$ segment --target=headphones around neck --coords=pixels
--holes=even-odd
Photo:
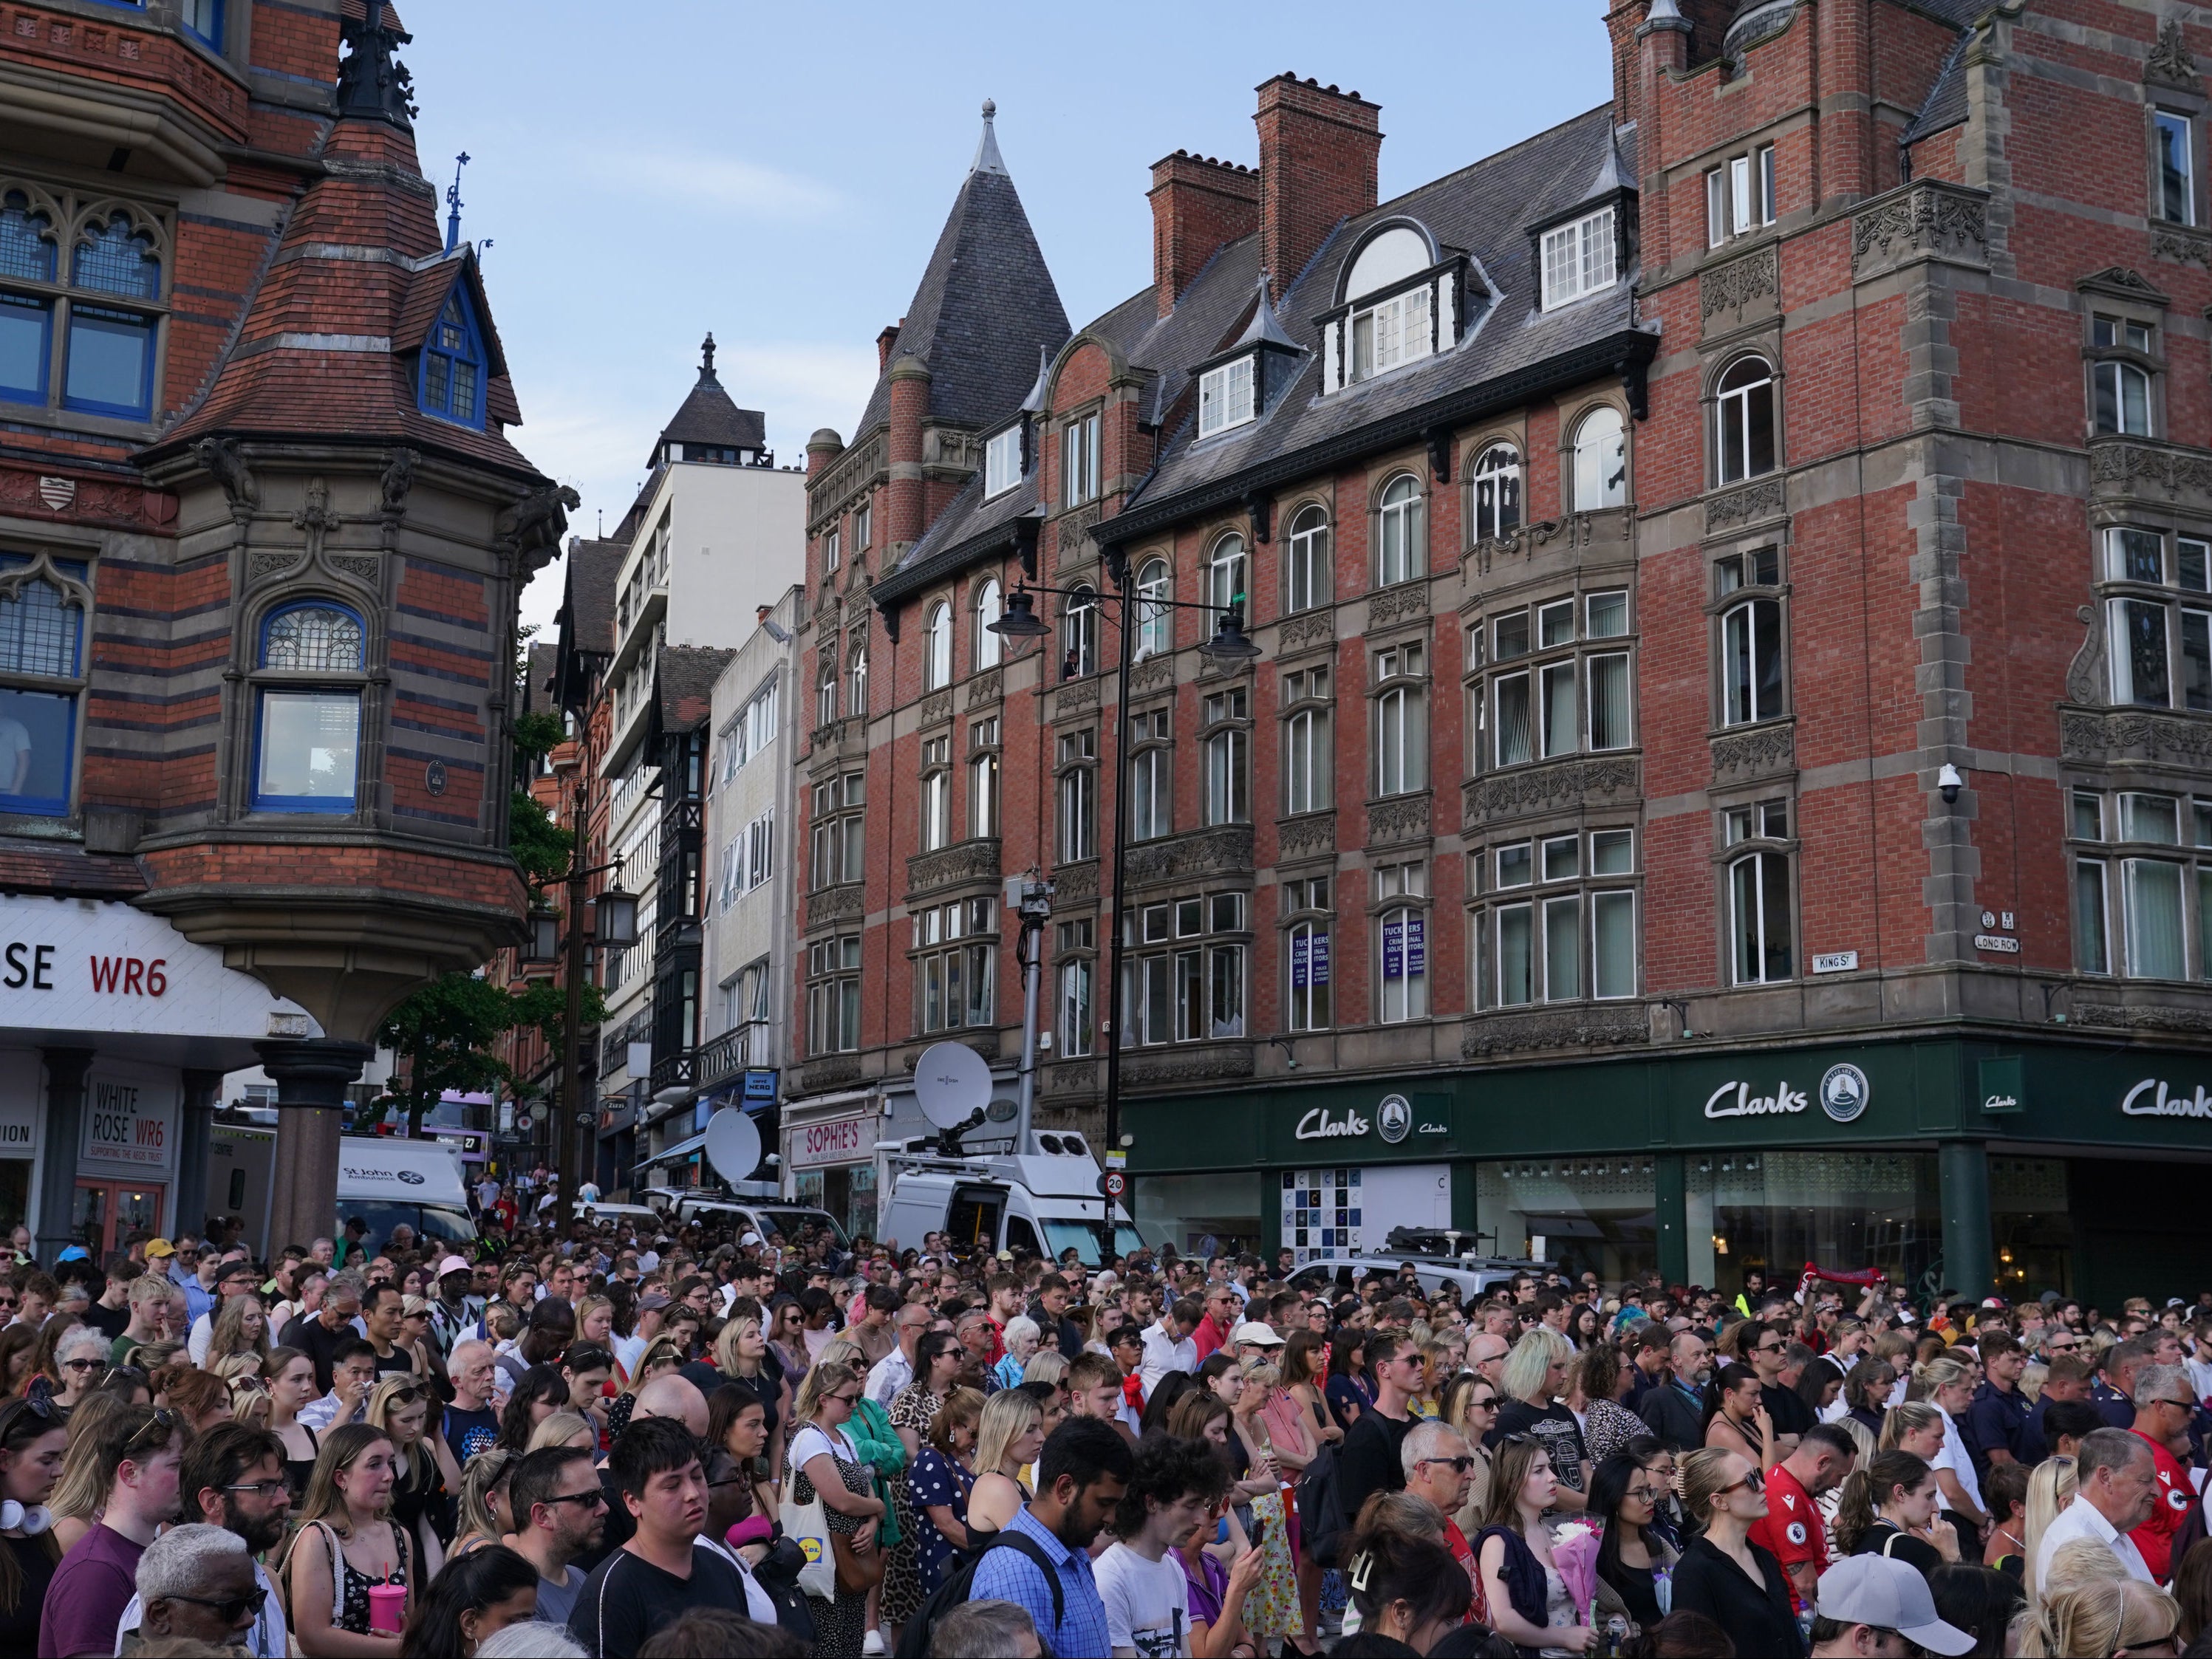
[[[52,1524],[52,1512],[44,1504],[26,1507],[13,1500],[0,1500],[0,1530],[20,1531],[27,1536],[36,1536],[47,1531]]]

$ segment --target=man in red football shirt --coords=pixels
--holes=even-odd
[[[2130,1431],[2149,1443],[2156,1466],[2156,1502],[2148,1518],[2130,1534],[2154,1580],[2165,1584],[2172,1577],[2174,1540],[2187,1523],[2197,1499],[2195,1486],[2169,1446],[2187,1443],[2187,1428],[2197,1408],[2188,1376],[2181,1367],[2154,1364],[2142,1369],[2136,1378],[2134,1421]]]
[[[1750,1540],[1775,1555],[1790,1584],[1794,1608],[1801,1613],[1814,1605],[1818,1577],[1828,1565],[1825,1528],[1813,1499],[1839,1484],[1851,1471],[1856,1455],[1855,1443],[1839,1426],[1818,1424],[1803,1433],[1795,1450],[1765,1475],[1766,1515],[1749,1528]]]

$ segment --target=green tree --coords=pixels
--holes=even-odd
[[[563,990],[550,981],[537,980],[515,991],[468,974],[449,973],[417,990],[393,1012],[378,1036],[405,1064],[405,1081],[396,1083],[376,1104],[380,1113],[397,1108],[406,1115],[410,1135],[420,1135],[425,1118],[446,1092],[486,1093],[519,1082],[511,1068],[495,1053],[499,1038],[515,1030],[534,1026],[557,1050],[566,1002]],[[583,1024],[587,1030],[603,1022],[607,1010],[599,989],[587,982],[583,988]]]

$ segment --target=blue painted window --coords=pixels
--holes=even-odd
[[[485,356],[482,332],[461,287],[456,283],[423,349],[419,398],[422,410],[435,416],[480,429],[484,422]]]
[[[142,420],[151,415],[157,319],[149,315],[102,304],[76,302],[70,307],[63,402],[68,409]],[[159,299],[161,283],[161,264],[150,234],[137,228],[127,215],[118,212],[103,225],[88,226],[72,252],[71,286],[94,293],[140,300]]]
[[[0,291],[0,399],[42,404],[48,400],[54,304],[49,297]],[[23,191],[10,191],[0,198],[0,276],[48,284],[55,280],[58,251],[49,216],[34,208]]]
[[[264,623],[259,658],[252,780],[252,806],[260,811],[350,813],[357,798],[362,713],[361,677],[365,665],[365,629],[361,617],[346,608],[315,600],[276,610]]]
[[[33,562],[21,557],[0,557],[0,811],[57,817],[70,811],[81,681],[84,613],[81,604],[45,570],[26,574]],[[71,562],[49,567],[76,582],[86,580],[86,566]]]
[[[224,0],[182,0],[179,9],[180,21],[186,30],[218,52],[223,49]]]

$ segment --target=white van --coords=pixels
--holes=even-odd
[[[367,1221],[371,1248],[380,1247],[402,1222],[414,1228],[419,1240],[464,1243],[477,1238],[458,1155],[437,1141],[380,1137],[344,1137],[340,1142],[337,1215],[338,1225],[357,1216]]]
[[[887,1160],[891,1188],[879,1228],[883,1240],[899,1248],[920,1248],[924,1234],[939,1231],[949,1234],[957,1248],[994,1253],[1000,1249],[1025,1250],[1053,1261],[1073,1247],[1085,1267],[1100,1266],[1099,1231],[1103,1217],[1100,1170],[1079,1134],[1046,1132],[1034,1136],[1039,1152],[952,1158],[928,1151],[896,1151]],[[1145,1246],[1145,1241],[1124,1212],[1115,1218],[1114,1249],[1124,1256]]]

